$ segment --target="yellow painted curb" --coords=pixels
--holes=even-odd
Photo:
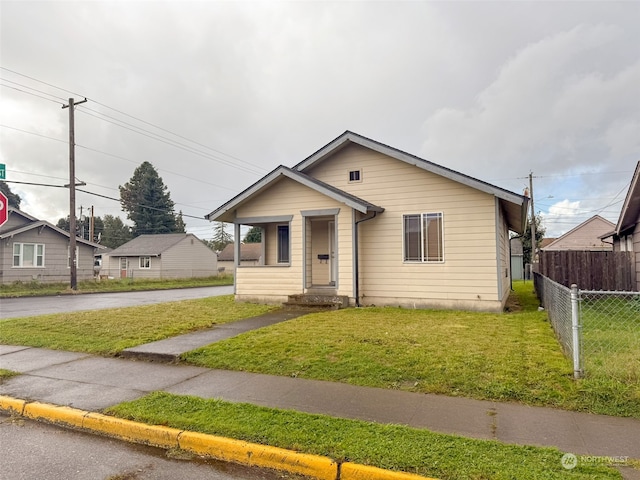
[[[185,431],[180,436],[178,440],[181,449],[222,460],[250,466],[256,466],[305,475],[324,480],[336,480],[338,464],[329,458],[315,455],[300,453],[284,449],[237,440],[194,432]]]
[[[103,433],[110,436],[135,442],[165,448],[178,448],[178,437],[182,430],[167,427],[145,424],[108,416],[96,413],[89,413],[84,417],[83,428]]]
[[[29,403],[23,400],[0,395],[0,410],[21,415],[28,418],[80,429],[87,430],[128,441],[165,448],[180,448],[193,453],[240,464],[267,468],[299,474],[323,480],[412,480],[436,480],[431,478],[347,462],[340,464],[327,457],[296,452],[280,448],[167,427],[150,425],[68,407],[36,402]]]
[[[82,429],[83,419],[87,412],[73,408],[37,402],[33,402],[25,404],[23,416],[36,420],[43,420],[51,423],[70,426]]]
[[[23,415],[24,407],[26,403],[24,400],[17,399],[10,397],[0,395],[0,410],[4,411],[11,414]]]
[[[436,479],[425,477],[419,475],[403,472],[387,470],[375,467],[346,462],[341,465],[340,480],[436,480]]]

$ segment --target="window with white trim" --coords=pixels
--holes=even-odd
[[[403,215],[403,238],[404,244],[403,253],[405,262],[412,262],[435,263],[444,262],[443,213],[428,213]]]
[[[149,255],[144,257],[139,257],[139,268],[142,269],[150,269],[151,267],[150,265],[151,263]]]
[[[290,245],[289,225],[277,225],[277,263],[290,263]]]
[[[13,267],[23,268],[44,267],[44,252],[45,248],[44,244],[14,243],[13,246]]]

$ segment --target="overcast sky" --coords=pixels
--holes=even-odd
[[[68,110],[60,108],[70,97],[89,100],[76,108],[76,176],[92,193],[119,198],[118,186],[128,182],[138,164],[148,160],[157,168],[190,231],[202,238],[212,237],[212,225],[202,217],[281,164],[291,167],[348,129],[431,161],[522,194],[533,171],[536,210],[543,213],[548,236],[558,236],[596,213],[615,222],[640,153],[640,2],[242,2],[146,2],[14,2],[0,1],[0,162],[7,165],[7,180],[62,185],[68,182]],[[69,213],[67,189],[8,183],[22,198],[21,209],[52,224]],[[78,192],[77,207],[95,207],[95,215],[111,214],[127,219],[118,202]]]

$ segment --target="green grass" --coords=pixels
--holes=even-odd
[[[620,416],[640,417],[640,381],[626,382],[616,379],[588,378],[576,382],[572,378],[572,364],[563,355],[545,313],[537,311],[531,283],[515,282],[515,287],[520,310],[499,314],[453,311],[410,310],[397,308],[375,308],[349,309],[308,315],[294,320],[251,332],[184,354],[182,359],[193,364],[208,367],[341,382],[360,385],[521,403]]]
[[[17,372],[12,371],[0,368],[0,382],[4,379],[11,378],[11,377],[19,375],[19,373]]]
[[[71,290],[68,282],[55,283],[31,282],[15,282],[11,284],[0,285],[0,298],[86,293],[112,292],[129,291],[152,290],[209,286],[232,285],[234,278],[230,275],[217,276],[201,278],[173,279],[118,279],[97,281],[95,280],[78,282],[78,287],[76,291]]]
[[[113,355],[126,348],[162,339],[200,329],[262,314],[275,309],[269,306],[235,302],[232,295],[144,306],[37,316],[0,321],[0,343],[57,349],[104,355]]]
[[[587,294],[581,304],[583,367],[588,378],[611,379],[626,383],[636,384],[640,383],[640,295],[623,294],[618,297],[613,297],[609,295]]]
[[[396,425],[386,425],[242,404],[155,392],[141,399],[124,403],[109,409],[107,413],[144,423],[165,425],[180,429],[224,436],[309,453],[327,456],[337,460],[352,462],[435,477],[443,480],[466,479],[543,479],[548,480],[570,478],[583,479],[619,479],[621,474],[609,467],[581,465],[569,472],[561,466],[562,452],[556,449],[502,444],[496,441],[475,440]]]

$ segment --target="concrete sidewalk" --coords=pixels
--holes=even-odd
[[[105,358],[84,354],[25,347],[0,345],[0,367],[23,373],[0,384],[0,395],[64,405],[92,411],[97,411],[120,402],[136,399],[154,390],[241,402],[347,418],[408,425],[413,427],[483,439],[494,439],[507,443],[557,447],[563,451],[582,455],[625,456],[640,460],[640,420],[596,415],[513,404],[355,386],[337,383],[230,371],[214,370],[192,366],[134,361],[120,358]]]

